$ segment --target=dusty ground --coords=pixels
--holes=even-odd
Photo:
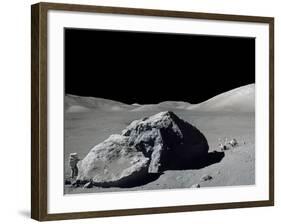
[[[250,185],[255,184],[255,143],[254,134],[255,117],[253,112],[203,112],[188,110],[175,110],[169,109],[177,114],[177,115],[195,126],[204,134],[208,141],[210,153],[218,150],[218,139],[226,137],[230,140],[235,137],[240,145],[224,152],[220,159],[212,159],[208,162],[192,168],[183,170],[169,170],[158,176],[152,181],[143,185],[126,188],[108,188],[94,187],[90,189],[76,188],[72,188],[67,185],[65,187],[65,193],[82,193],[112,191],[144,190],[159,189],[186,188],[198,183],[203,187],[243,185]],[[163,110],[157,109],[149,111],[105,111],[95,110],[65,114],[65,150],[64,154],[65,170],[65,177],[70,176],[70,170],[68,164],[68,159],[69,153],[77,152],[80,158],[83,159],[92,147],[106,139],[109,135],[121,132],[132,121],[147,116],[152,115]],[[205,182],[201,180],[202,175],[209,175],[214,178]]]

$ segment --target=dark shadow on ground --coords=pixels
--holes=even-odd
[[[146,169],[145,171],[140,173],[139,175],[132,177],[126,177],[117,181],[113,182],[99,183],[92,183],[92,186],[107,188],[113,187],[124,188],[131,188],[145,185],[158,179],[163,173],[164,172],[156,173],[148,173]],[[224,152],[219,152],[215,151],[209,153],[204,156],[195,158],[191,160],[183,162],[179,162],[172,164],[169,165],[166,170],[180,170],[197,169],[201,169],[203,168],[219,162],[224,158],[225,154]],[[77,187],[84,187],[82,186],[88,182],[80,182],[80,181],[74,186]]]
[[[112,187],[127,188],[131,188],[145,185],[158,179],[163,173],[162,172],[160,173],[146,173],[148,174],[141,176],[143,177],[137,177],[131,178],[133,177],[125,178],[113,183],[103,183],[102,186],[103,187],[107,188]],[[99,186],[99,184],[94,184],[95,186]]]
[[[163,174],[162,172],[158,173],[148,173],[147,170],[143,172],[140,172],[138,175],[125,177],[117,181],[111,182],[101,182],[83,181],[78,180],[71,185],[69,183],[64,185],[66,186],[68,185],[74,188],[81,187],[82,187],[86,184],[89,184],[90,186],[89,188],[93,187],[93,186],[105,188],[115,187],[122,188],[131,188],[145,185],[156,180]]]
[[[166,170],[180,170],[197,169],[201,169],[205,167],[209,166],[213,164],[218,163],[224,158],[225,154],[226,153],[222,152],[214,151],[215,152],[210,152],[205,156],[200,157],[184,162],[170,164],[168,169]]]
[[[113,187],[124,188],[131,188],[145,185],[158,179],[163,173],[164,172],[154,173],[148,173],[146,169],[145,171],[141,172],[137,175],[132,177],[131,176],[123,178],[118,181],[112,182],[96,183],[92,183],[92,186],[107,188]],[[177,161],[176,163],[170,164],[169,165],[166,170],[180,170],[197,169],[201,169],[203,168],[219,162],[224,158],[225,154],[226,153],[222,152],[215,151],[207,154],[205,156],[194,158],[192,160],[181,162]],[[79,181],[76,185],[75,187],[84,187],[82,186],[88,182],[81,182]]]
[[[201,169],[203,168],[219,162],[224,158],[225,154],[224,152],[219,152],[215,151],[209,153],[204,156],[196,158],[193,159],[188,161],[175,163],[176,164],[170,164],[168,169],[165,170],[180,170],[197,169]],[[147,173],[147,170],[146,173],[141,174],[138,176],[124,178],[118,181],[113,183],[111,182],[99,184],[93,184],[96,186],[105,187],[107,188],[112,187],[127,188],[131,188],[144,185],[154,181],[158,179],[163,173],[164,172],[156,173]]]

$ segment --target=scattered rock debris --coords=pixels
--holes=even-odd
[[[229,149],[229,147],[226,147],[228,146],[221,143],[219,145],[219,150],[221,151],[225,151]]]
[[[230,140],[229,144],[233,147],[237,146],[238,144],[237,140],[234,138]]]
[[[237,146],[238,146],[238,141],[234,138],[229,141],[227,140],[229,139],[225,138],[224,139],[223,143],[222,141],[219,137],[218,142],[219,140],[219,144],[218,146],[220,151],[225,151],[233,148]],[[243,144],[246,144],[244,140]]]

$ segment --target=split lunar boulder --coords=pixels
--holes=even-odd
[[[146,178],[150,174],[159,173],[177,165],[183,164],[202,156],[207,155],[209,147],[206,139],[202,133],[195,127],[178,117],[172,112],[161,112],[152,116],[138,120],[133,121],[127,128],[123,130],[121,135],[111,135],[108,139],[92,148],[88,154],[78,165],[79,171],[77,179],[83,182],[91,181],[94,185],[103,186],[120,186],[132,181],[142,178]]]

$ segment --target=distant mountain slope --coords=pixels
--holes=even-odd
[[[130,110],[134,108],[136,107],[132,105],[129,105],[119,102],[111,100],[101,98],[91,97],[84,97],[67,94],[65,97],[65,108],[66,112],[84,112],[89,111],[94,109],[95,110],[116,111]]]
[[[137,107],[132,109],[131,111],[158,111],[159,109],[159,108],[157,104],[147,104],[138,106]]]
[[[218,95],[206,101],[199,104],[193,105],[192,105],[187,109],[191,110],[210,111],[227,111],[248,112],[254,112],[255,110],[255,84],[248,84],[250,85],[243,86]]]
[[[174,109],[172,108],[179,109],[187,109],[191,104],[187,102],[179,101],[165,101],[158,104],[158,106],[165,108],[169,108]]]
[[[157,111],[164,110],[181,109],[187,109],[190,105],[189,103],[180,101],[166,101],[156,104],[149,104],[141,105],[136,108],[135,108],[131,111]]]
[[[65,95],[65,106],[66,112],[86,112],[92,110],[117,111],[163,111],[176,109],[181,110],[208,111],[226,111],[249,112],[255,112],[255,84],[250,84],[229,91],[218,95],[204,102],[197,104],[191,104],[186,102],[180,101],[166,101],[156,104],[146,104],[142,105],[138,104],[127,105],[127,104],[116,101],[101,98],[91,97],[84,97],[72,95]]]

